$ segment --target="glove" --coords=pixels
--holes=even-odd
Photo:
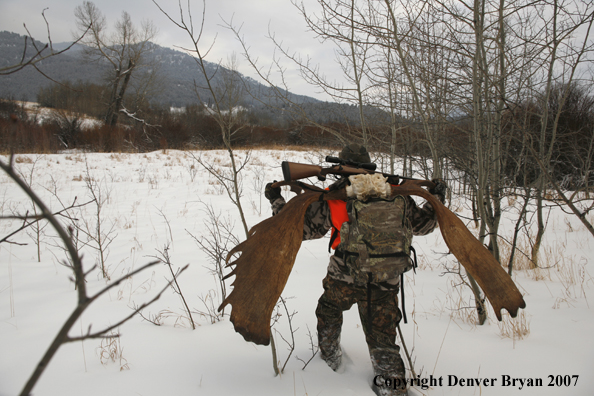
[[[272,202],[273,201],[279,198],[281,198],[281,188],[279,187],[274,187],[272,186],[276,181],[269,183],[265,186],[265,190],[264,194],[267,199]]]
[[[348,177],[341,177],[341,178],[336,181],[336,182],[329,186],[329,191],[334,191],[339,190],[346,187],[348,185],[350,185],[350,181],[349,181]]]
[[[400,183],[400,177],[395,175],[391,176],[390,175],[387,179],[387,182],[392,185],[399,185]]]
[[[445,197],[447,189],[447,185],[443,179],[433,179],[432,181],[435,185],[436,186],[430,189],[429,190],[430,193],[437,196],[442,202],[445,202]]]

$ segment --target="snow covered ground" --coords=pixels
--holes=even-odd
[[[296,347],[281,376],[274,376],[270,348],[247,343],[235,332],[227,317],[212,324],[208,311],[220,303],[220,290],[209,259],[193,238],[208,237],[209,207],[222,223],[232,222],[240,239],[244,238],[238,213],[219,183],[195,163],[188,152],[162,151],[145,154],[100,154],[18,155],[16,166],[55,212],[75,199],[80,203],[90,200],[85,180],[90,174],[105,198],[101,214],[103,229],[113,240],[107,250],[108,272],[113,280],[155,258],[167,245],[174,270],[190,264],[178,281],[198,327],[192,331],[179,296],[170,289],[143,313],[148,318],[160,315],[163,325],[157,326],[137,316],[118,329],[122,338],[107,340],[94,339],[62,345],[35,388],[34,395],[260,395],[371,395],[372,369],[356,309],[346,312],[342,341],[346,359],[339,372],[333,372],[317,355],[303,368],[311,356],[310,333],[315,340],[315,309],[328,259],[327,240],[304,242],[283,295],[292,320]],[[444,266],[453,264],[439,231],[413,241],[421,260],[417,274],[408,274],[405,288],[409,324],[400,324],[420,383],[416,395],[594,395],[594,316],[590,308],[594,283],[590,261],[594,259],[594,240],[577,220],[554,207],[549,214],[544,255],[551,269],[540,271],[517,271],[514,279],[528,303],[518,320],[505,319],[506,326],[499,325],[492,310],[484,327],[474,324],[469,290],[453,286],[460,282],[456,275],[444,274]],[[0,396],[17,395],[76,303],[76,296],[69,269],[59,263],[65,258],[49,225],[41,231],[39,263],[33,229],[10,238],[23,245],[0,243]],[[90,306],[70,332],[71,337],[104,328],[131,313],[133,307],[151,299],[171,278],[170,269],[163,263],[124,282]],[[271,215],[262,193],[265,182],[282,179],[280,161],[318,161],[315,153],[264,150],[252,152],[250,163],[244,170],[242,201],[250,227]],[[6,175],[0,173],[0,205],[3,215],[32,213],[32,203]],[[291,334],[283,307],[275,331],[280,364],[285,365]],[[229,158],[225,151],[195,153],[222,170],[228,169]],[[81,225],[86,221],[91,229],[97,218],[95,205],[71,211]],[[96,270],[86,277],[90,295],[107,284]],[[507,207],[501,234],[510,238],[515,218],[512,209]],[[0,239],[20,226],[20,220],[3,220],[0,224]],[[461,215],[469,214],[465,198],[454,196],[451,208]],[[84,263],[88,270],[97,262],[97,251],[84,247]],[[518,329],[511,337],[503,334],[514,326]]]
[[[55,119],[59,120],[63,117],[67,117],[69,122],[75,119],[78,119],[80,123],[79,125],[82,130],[86,130],[99,127],[104,123],[94,118],[93,118],[79,114],[75,114],[41,106],[35,102],[31,102],[15,101],[18,105],[23,107],[28,116],[30,122],[37,121],[38,125],[42,125],[50,120]]]

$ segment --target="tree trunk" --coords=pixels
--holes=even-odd
[[[129,81],[131,77],[132,71],[134,67],[134,61],[129,59],[128,68],[124,73],[124,78],[121,86],[119,92],[114,99],[114,103],[112,108],[112,111],[109,117],[107,124],[111,126],[116,126],[118,121],[120,110],[122,109],[122,105],[123,99],[127,89]],[[114,91],[116,91],[118,87],[116,84],[114,87]]]

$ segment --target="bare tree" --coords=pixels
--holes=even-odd
[[[557,138],[559,120],[576,74],[582,62],[590,60],[588,56],[594,49],[594,43],[590,36],[594,18],[594,7],[593,3],[576,4],[572,2],[560,0],[553,0],[551,6],[547,8],[552,13],[539,15],[541,21],[546,27],[546,40],[542,40],[542,48],[544,60],[542,64],[546,69],[546,75],[543,81],[544,88],[541,103],[540,125],[541,125],[537,151],[538,163],[542,170],[537,182],[536,191],[537,213],[537,231],[532,250],[532,263],[538,267],[538,255],[544,234],[545,229],[544,214],[544,195],[551,168],[550,164]],[[557,84],[565,85],[565,89],[562,93],[555,114],[550,114],[550,99]],[[581,28],[585,27],[586,31],[581,38],[581,42],[573,38],[575,33]]]
[[[367,75],[370,64],[373,60],[372,55],[372,43],[371,34],[358,28],[360,10],[356,0],[347,0],[331,4],[324,1],[319,2],[323,8],[320,15],[311,14],[307,12],[303,4],[295,4],[309,27],[322,41],[331,40],[336,46],[337,61],[347,82],[347,86],[340,85],[335,83],[330,84],[318,75],[310,73],[311,81],[317,81],[317,85],[323,87],[326,92],[332,93],[332,97],[338,101],[356,104],[358,108],[361,139],[364,146],[369,147],[369,138],[367,128],[367,121],[364,111],[365,107],[370,105],[367,91],[371,88]],[[299,63],[302,72],[308,72],[303,64]]]
[[[331,135],[341,144],[345,144],[348,139],[348,132],[356,135],[355,131],[340,130],[316,121],[308,112],[303,104],[298,102],[290,93],[290,88],[285,73],[286,69],[279,58],[275,55],[270,65],[261,65],[255,57],[250,54],[247,41],[243,36],[240,28],[234,25],[233,21],[224,23],[226,27],[232,30],[242,47],[242,55],[254,70],[260,79],[266,83],[271,90],[274,100],[266,102],[259,97],[248,91],[252,98],[275,111],[289,115],[297,125],[312,126]],[[319,71],[318,67],[311,64],[311,59],[303,59],[297,54],[292,53],[279,42],[274,34],[270,33],[269,37],[281,53],[281,57],[286,57],[299,66],[302,77],[309,83],[318,87],[324,92],[339,101],[340,96],[336,91],[350,91],[349,88],[340,87],[328,81]],[[273,69],[279,74],[280,82],[275,81]]]
[[[215,277],[220,288],[220,296],[218,306],[224,301],[227,296],[227,291],[225,281],[225,275],[224,270],[227,256],[230,250],[240,242],[233,232],[233,222],[230,217],[223,217],[221,212],[217,213],[211,204],[204,203],[204,207],[203,212],[205,216],[205,224],[207,231],[207,235],[198,237],[186,230],[199,246],[208,256],[211,264],[208,268],[211,274]],[[224,308],[221,314],[224,315]]]
[[[199,72],[205,84],[195,83],[195,91],[199,100],[205,105],[209,104],[207,109],[215,120],[220,130],[223,145],[228,152],[231,165],[230,174],[222,174],[210,164],[205,163],[200,157],[193,156],[207,171],[222,183],[239,212],[246,237],[249,229],[241,202],[241,172],[250,158],[249,151],[242,161],[238,159],[234,150],[234,139],[240,131],[248,127],[245,113],[241,107],[245,92],[242,77],[237,70],[237,64],[234,57],[230,58],[226,68],[219,63],[214,65],[207,63],[206,58],[214,42],[205,52],[202,48],[202,37],[207,6],[203,3],[203,12],[199,30],[195,31],[190,4],[184,9],[180,1],[178,5],[180,14],[179,20],[175,19],[162,8],[157,2],[153,0],[155,4],[172,23],[187,34],[192,43],[192,47],[183,49],[193,54]],[[203,97],[204,92],[209,97],[208,103]]]
[[[120,113],[129,113],[124,102],[125,96],[130,87],[130,82],[133,75],[139,74],[145,61],[145,56],[154,48],[151,42],[155,37],[158,31],[151,21],[142,21],[140,28],[134,25],[129,14],[124,11],[120,19],[116,22],[114,30],[110,35],[107,30],[107,21],[97,6],[93,2],[86,1],[75,9],[75,17],[79,31],[88,31],[87,35],[80,42],[86,46],[85,55],[90,61],[106,61],[110,67],[110,72],[107,78],[110,91],[107,98],[105,120],[105,124],[113,126],[117,124]],[[149,78],[154,80],[154,75],[148,73]]]

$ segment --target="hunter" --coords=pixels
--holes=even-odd
[[[356,197],[345,201],[318,201],[310,205],[305,216],[303,240],[320,239],[332,229],[329,249],[335,250],[330,259],[327,275],[323,281],[323,293],[316,308],[318,341],[322,359],[335,371],[340,367],[342,359],[340,341],[343,313],[357,303],[359,313],[374,371],[373,389],[377,395],[407,395],[404,363],[399,352],[400,348],[396,343],[397,326],[403,316],[398,305],[398,295],[402,274],[414,267],[410,256],[412,235],[426,235],[436,228],[437,222],[433,208],[428,202],[419,208],[410,196],[399,196],[359,201]],[[349,144],[340,153],[338,158],[360,164],[371,162],[369,154],[364,146]],[[389,245],[389,253],[379,254],[363,251],[352,242],[366,233],[366,225],[371,225],[369,246]],[[279,187],[274,188],[270,182],[265,188],[265,196],[271,203],[273,214],[277,214],[286,203]],[[442,180],[434,180],[435,187],[429,191],[444,203],[447,186]],[[355,179],[342,177],[328,189],[350,187]],[[362,257],[371,257],[368,267],[362,266]],[[400,387],[384,386],[387,379],[390,384],[398,383]],[[395,185],[400,182],[391,178],[386,182]]]

